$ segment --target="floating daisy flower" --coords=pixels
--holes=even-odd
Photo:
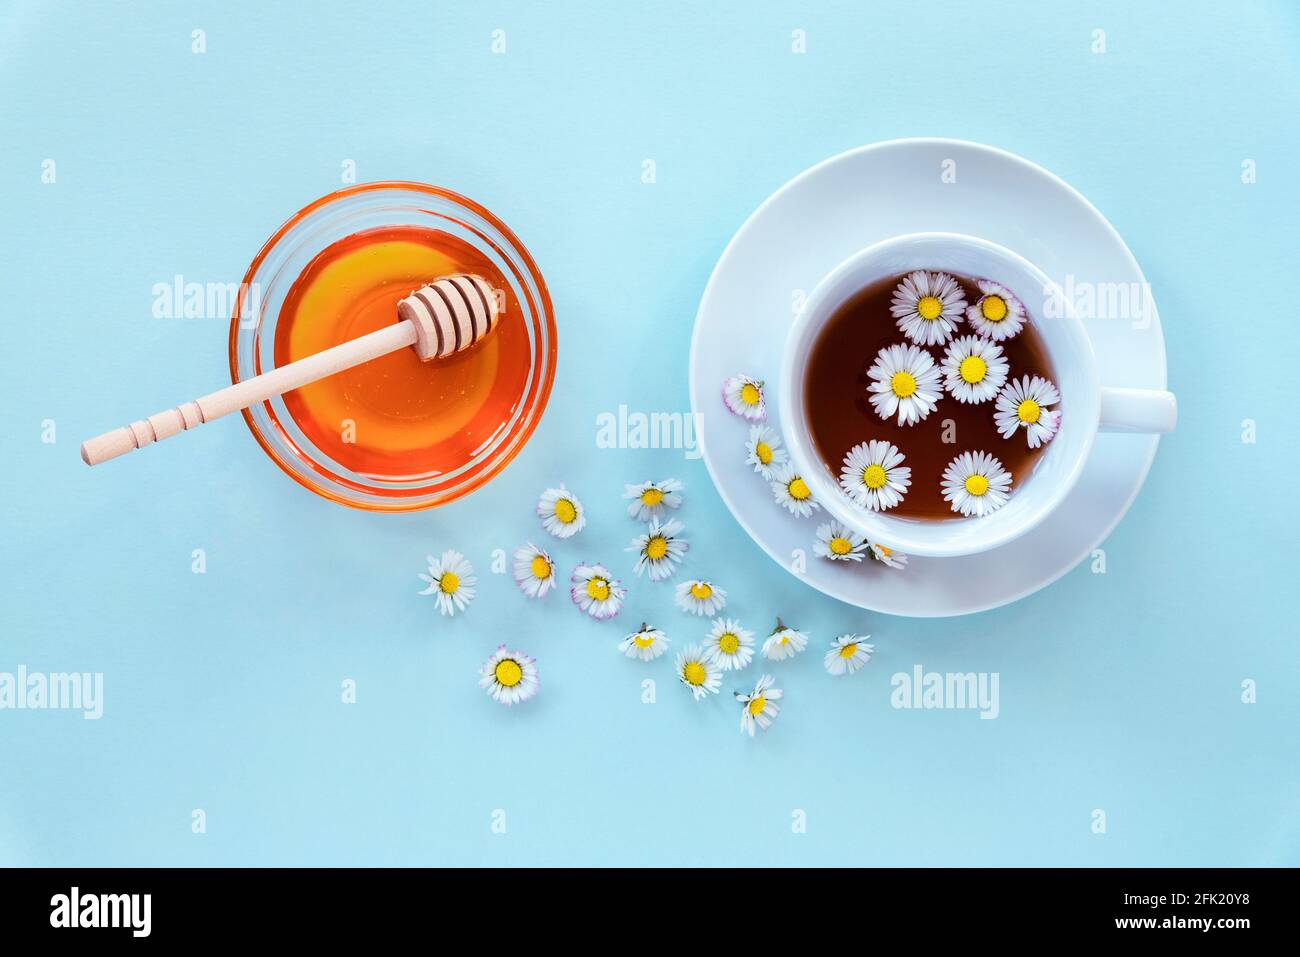
[[[648,567],[650,581],[660,581],[673,575],[689,546],[687,541],[677,536],[685,526],[675,519],[662,524],[658,519],[652,519],[646,533],[636,537],[626,550],[638,552],[635,571],[638,576]]]
[[[868,389],[872,406],[881,418],[887,420],[897,414],[898,425],[908,425],[923,420],[936,406],[942,394],[940,371],[929,352],[914,345],[898,344],[881,349],[868,371],[868,376],[873,380]]]
[[[846,634],[835,638],[824,658],[824,666],[831,675],[839,676],[853,673],[870,661],[874,646],[866,643],[867,636],[860,637],[855,634]]]
[[[883,545],[872,543],[869,547],[869,553],[873,559],[882,563],[891,568],[901,569],[906,566],[908,559],[907,555]]]
[[[768,480],[772,480],[774,469],[788,461],[788,454],[779,435],[770,426],[751,426],[747,446],[747,463],[751,465],[756,473]]]
[[[941,364],[945,379],[944,385],[949,393],[961,403],[982,403],[994,398],[1007,380],[1009,366],[1001,347],[986,339],[976,336],[965,336],[954,340],[948,346]]]
[[[517,651],[507,651],[506,645],[502,644],[480,669],[479,686],[498,702],[508,706],[527,700],[535,695],[540,685],[539,674],[535,659]]]
[[[830,522],[817,527],[814,548],[815,554],[831,560],[861,562],[868,547],[864,537],[852,531],[835,519]]]
[[[556,586],[555,563],[546,551],[537,547],[530,542],[514,551],[513,573],[515,581],[526,596],[534,599],[539,598]]]
[[[726,605],[726,591],[705,580],[689,580],[676,585],[675,598],[676,603],[683,611],[700,616],[713,616]]]
[[[660,656],[666,651],[669,641],[665,633],[658,629],[648,627],[644,621],[638,631],[625,637],[618,647],[628,658],[636,658],[642,661],[650,661]]]
[[[453,616],[456,611],[464,611],[475,595],[476,578],[473,573],[473,567],[457,550],[446,550],[438,560],[431,556],[425,556],[428,563],[428,574],[420,573],[418,577],[427,583],[427,587],[418,593],[422,595],[435,595],[438,609],[444,616]]]
[[[856,445],[845,457],[840,478],[840,486],[857,504],[873,511],[884,511],[900,503],[910,484],[911,468],[901,465],[906,458],[893,444],[878,439]]]
[[[705,656],[699,645],[693,645],[677,656],[675,667],[680,681],[689,688],[695,700],[700,700],[710,694],[718,693],[721,682],[721,670],[717,664]]]
[[[944,471],[941,486],[945,500],[950,501],[952,510],[966,516],[983,516],[991,513],[1005,504],[1009,497],[1012,477],[1003,467],[996,457],[981,451],[972,453],[968,451],[959,455],[951,461]]]
[[[900,330],[919,346],[942,344],[948,340],[961,322],[967,304],[961,287],[954,278],[942,273],[931,273],[921,270],[912,273],[903,279],[894,292],[890,308]]]
[[[998,341],[1013,337],[1025,326],[1026,312],[1020,300],[1006,288],[997,283],[986,280],[978,280],[977,285],[983,296],[966,310],[966,318],[976,332],[993,340]]]
[[[798,517],[806,517],[821,507],[812,498],[811,491],[803,478],[797,473],[792,465],[787,463],[774,471],[773,480],[769,483],[776,502]]]
[[[783,698],[783,690],[773,687],[775,680],[773,676],[764,674],[759,680],[752,691],[747,694],[736,692],[735,697],[742,705],[740,728],[742,733],[746,732],[753,738],[756,728],[764,730],[770,727],[780,710],[777,702]]]
[[[778,617],[773,631],[765,641],[761,650],[764,657],[773,661],[778,661],[790,659],[805,649],[808,641],[807,635],[794,629],[785,626],[782,620]]]
[[[624,499],[631,500],[628,510],[629,516],[643,522],[662,517],[666,509],[679,509],[682,499],[679,493],[683,486],[681,482],[675,479],[669,479],[657,482],[647,482],[637,485],[629,484],[625,485]]]
[[[746,375],[738,374],[727,379],[724,383],[722,393],[725,404],[732,413],[748,420],[758,422],[765,420],[766,416],[763,388],[765,383]]]
[[[738,620],[717,618],[713,621],[711,631],[704,641],[704,654],[725,670],[740,670],[748,666],[753,657],[753,633],[743,628]]]
[[[1047,408],[1060,402],[1061,398],[1057,388],[1048,380],[1038,376],[1025,376],[1019,380],[1012,380],[997,397],[995,408],[995,423],[1003,438],[1010,439],[1019,428],[1024,428],[1029,448],[1033,449],[1052,439],[1060,428],[1061,412]]]
[[[613,579],[606,567],[599,564],[588,565],[581,564],[574,570],[571,580],[571,597],[581,610],[597,620],[612,618],[619,612],[627,591],[618,580]]]
[[[543,519],[544,528],[555,537],[563,539],[570,537],[580,531],[585,525],[584,507],[577,498],[562,483],[559,488],[547,489],[539,499],[536,510],[539,517]]]

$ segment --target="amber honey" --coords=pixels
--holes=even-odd
[[[530,367],[530,341],[510,285],[485,255],[456,236],[423,227],[399,226],[359,232],[336,242],[319,253],[289,289],[275,328],[274,353],[276,366],[310,355],[395,322],[397,302],[416,288],[444,275],[463,272],[481,275],[499,294],[503,310],[501,322],[491,336],[467,351],[424,364],[407,348],[285,394],[284,401],[290,416],[309,441],[339,465],[361,475],[392,481],[409,481],[441,476],[466,464],[502,430],[525,397]]]

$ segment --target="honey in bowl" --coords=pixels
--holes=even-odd
[[[492,335],[464,352],[423,363],[411,349],[403,349],[285,394],[285,408],[305,437],[334,462],[356,474],[388,481],[414,481],[442,475],[462,466],[504,428],[524,398],[529,379],[530,344],[511,285],[483,253],[451,234],[419,226],[393,226],[358,232],[329,245],[316,256],[291,286],[281,307],[274,337],[275,365],[280,366],[396,322],[398,301],[420,286],[446,274],[469,273],[481,276],[498,293],[502,319]]]
[[[933,521],[962,518],[944,497],[942,479],[946,466],[962,452],[985,452],[995,456],[1012,476],[1010,495],[1028,478],[1047,444],[1031,449],[1022,428],[1005,439],[995,424],[995,398],[979,403],[962,403],[944,389],[935,409],[919,422],[901,426],[896,415],[884,420],[870,403],[868,370],[883,348],[912,342],[900,330],[889,306],[903,274],[879,280],[858,291],[828,318],[810,352],[804,377],[805,405],[814,447],[837,482],[846,456],[855,445],[875,439],[890,442],[905,456],[904,466],[911,468],[911,483],[901,501],[886,513],[892,516]],[[1026,308],[1025,325],[1015,336],[996,341],[1009,365],[1007,382],[1031,375],[1056,381],[1044,341],[1034,326],[1035,319]],[[942,269],[959,283],[968,304],[976,303],[982,294],[973,278]],[[946,344],[922,347],[939,366],[945,354]],[[950,339],[977,334],[965,320]]]

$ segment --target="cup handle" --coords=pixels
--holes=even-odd
[[[1121,388],[1102,388],[1099,431],[1109,432],[1158,434],[1173,432],[1177,419],[1177,407],[1175,395],[1167,391]]]

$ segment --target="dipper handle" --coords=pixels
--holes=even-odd
[[[81,447],[82,459],[89,465],[94,465],[161,440],[354,366],[415,343],[416,331],[411,323],[403,321],[267,372],[88,440]]]
[[[92,466],[326,377],[410,345],[424,362],[467,349],[491,332],[500,318],[495,296],[485,281],[476,276],[450,276],[420,288],[399,302],[397,323],[188,402],[88,440],[81,445],[82,460]]]

